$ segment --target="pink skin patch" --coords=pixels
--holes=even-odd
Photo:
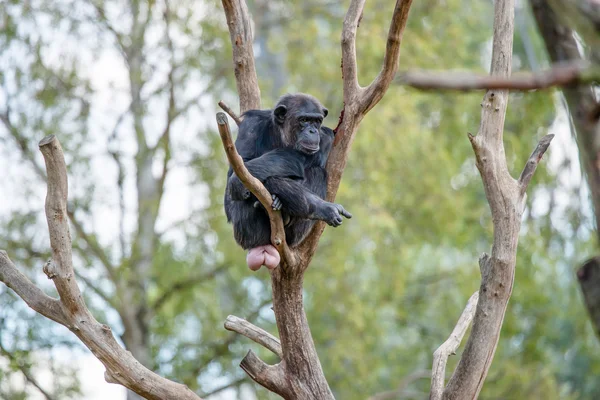
[[[269,245],[260,246],[249,250],[246,259],[248,267],[253,271],[258,271],[263,264],[269,269],[275,269],[279,264],[280,260],[280,256],[278,252],[275,247],[269,244]]]

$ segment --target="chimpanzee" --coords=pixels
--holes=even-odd
[[[314,97],[304,94],[289,94],[280,98],[274,110],[250,110],[244,114],[236,142],[236,147],[250,173],[261,181],[274,197],[273,208],[283,210],[287,243],[291,246],[299,244],[306,236],[316,220],[322,220],[332,226],[340,226],[343,217],[350,218],[350,214],[341,205],[324,201],[328,181],[325,166],[335,136],[332,129],[320,126],[328,111]],[[250,249],[247,258],[248,266],[255,271],[262,265],[275,269],[279,262],[279,255],[270,242],[270,225],[267,213],[243,185],[230,168],[225,196],[225,211],[229,222],[233,224],[235,240],[243,249]]]

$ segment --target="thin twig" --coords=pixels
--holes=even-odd
[[[219,101],[218,104],[222,110],[226,112],[235,122],[238,126],[240,125],[241,121],[240,117],[225,103],[223,101]]]
[[[524,194],[528,186],[539,163],[549,146],[554,136],[552,133],[543,137],[539,142],[537,146],[532,153],[529,158],[523,170],[519,179],[519,184],[521,188],[521,193]]]
[[[449,356],[455,354],[474,316],[479,298],[479,293],[477,290],[469,299],[466,306],[461,315],[455,327],[447,340],[434,352],[433,359],[433,363],[431,379],[431,385],[430,400],[440,400],[443,394],[444,388],[446,366]]]

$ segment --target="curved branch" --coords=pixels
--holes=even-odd
[[[108,382],[121,384],[131,390],[147,399],[156,400],[171,398],[186,400],[199,400],[199,397],[185,386],[159,376],[142,365],[127,351],[118,344],[108,326],[100,323],[93,317],[87,308],[76,282],[72,261],[71,239],[68,224],[67,205],[68,187],[67,172],[62,149],[58,140],[53,134],[41,140],[39,146],[46,163],[48,182],[48,191],[46,199],[46,213],[52,250],[52,259],[48,261],[44,267],[44,272],[53,281],[60,296],[60,302],[47,296],[24,276],[17,271],[4,252],[0,252],[0,279],[10,287],[34,309],[43,315],[67,327],[80,339],[103,364],[106,368],[105,377]]]
[[[7,287],[11,289],[20,297],[25,301],[30,308],[48,318],[63,325],[67,325],[67,318],[60,302],[60,301],[47,295],[18,270],[12,262],[5,251],[0,250],[0,279]]]
[[[244,165],[243,160],[238,153],[232,140],[227,117],[224,113],[220,112],[217,115],[217,122],[219,131],[228,160],[233,170],[244,185],[260,202],[268,213],[271,226],[271,241],[287,264],[293,266],[296,264],[295,257],[290,250],[285,240],[285,232],[281,212],[273,210],[271,206],[273,201],[271,195],[260,181],[251,175]]]
[[[251,350],[250,350],[240,363],[240,367],[257,383],[269,390],[280,395],[285,398],[290,398],[289,387],[289,383],[286,378],[284,371],[280,364],[273,366],[268,365],[263,361]]]
[[[219,101],[218,104],[221,108],[224,111],[235,121],[236,125],[238,125],[239,126],[241,122],[241,118],[225,103],[223,101]]]
[[[274,336],[264,330],[241,318],[231,315],[229,315],[226,320],[224,325],[225,329],[238,333],[267,348],[282,359],[283,359],[283,355],[280,341]]]

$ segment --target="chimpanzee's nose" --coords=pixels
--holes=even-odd
[[[315,134],[319,132],[315,129],[317,128],[311,128],[310,131],[311,134]]]

